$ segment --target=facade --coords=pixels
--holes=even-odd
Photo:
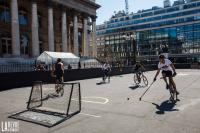
[[[92,45],[93,47],[93,51],[92,56],[96,56],[96,47],[95,34],[89,35],[96,32],[96,11],[100,6],[94,2],[95,0],[34,0],[0,0],[0,58],[15,57],[25,57],[29,58],[36,57],[44,51],[65,52],[71,52],[79,56],[89,56],[89,46]],[[92,44],[89,44],[90,37],[88,36],[92,36]]]
[[[137,56],[137,60],[150,61],[157,60],[158,55],[161,53],[169,53],[169,56],[174,59],[175,62],[188,62],[191,58],[194,61],[200,61],[200,0],[177,0],[171,5],[169,0],[164,0],[164,8],[158,7],[154,7],[151,9],[141,10],[136,13],[126,14],[123,12],[119,12],[111,17],[111,19],[103,24],[97,26],[97,42],[99,48],[98,55],[99,58],[106,58],[106,52],[101,52],[107,50],[106,47],[110,47],[112,53],[119,53],[120,56],[124,63],[128,61],[127,56],[131,56],[131,58],[134,58],[134,54]],[[131,40],[127,41],[124,37],[127,33],[134,35],[135,45]],[[134,53],[134,47],[137,52]]]

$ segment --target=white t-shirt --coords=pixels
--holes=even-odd
[[[164,64],[159,62],[158,67],[160,69],[166,71],[173,71],[171,66],[169,66],[173,63],[168,59],[164,59],[165,61],[165,63]]]

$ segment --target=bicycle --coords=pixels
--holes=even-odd
[[[145,86],[148,86],[148,81],[145,75],[143,74],[143,72],[141,71],[137,73],[134,74],[134,81],[136,85],[139,85],[141,83],[142,80]],[[139,74],[137,75],[137,74]],[[138,76],[138,75],[140,75]]]
[[[172,83],[170,79],[169,81],[169,88],[165,88],[169,90],[170,95],[170,99],[169,100],[174,103],[178,100],[177,94],[178,95],[175,89],[174,88],[173,84]],[[165,78],[166,77],[161,77],[161,79]],[[174,75],[173,77],[175,77]]]
[[[62,97],[64,93],[64,87],[63,89],[64,86],[62,82],[56,81],[55,86],[55,90],[57,94],[61,93],[60,94]]]
[[[103,82],[107,81],[106,80],[107,78],[109,83],[110,81],[110,79],[109,72],[106,73],[105,72],[102,78]]]

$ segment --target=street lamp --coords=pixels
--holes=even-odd
[[[124,39],[131,42],[132,46],[131,48],[130,46],[130,51],[132,52],[133,58],[133,63],[131,63],[132,65],[136,63],[136,43],[135,38],[136,38],[134,33],[125,33],[123,36]],[[129,54],[130,56],[130,53]]]

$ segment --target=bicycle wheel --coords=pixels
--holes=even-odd
[[[146,77],[147,76],[142,75],[142,79],[145,86],[148,86],[148,81]]]
[[[135,84],[139,84],[140,83],[138,79],[136,73],[134,76],[134,80]]]
[[[175,97],[176,94],[174,90],[173,85],[169,85],[170,99],[170,101],[175,102],[176,102]]]
[[[64,85],[62,84],[60,84],[60,95],[63,96],[64,92]]]

